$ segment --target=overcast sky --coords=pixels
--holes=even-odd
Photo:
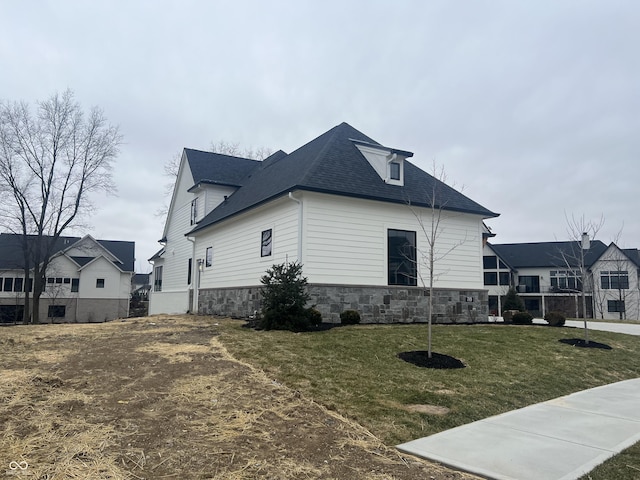
[[[100,106],[111,123],[119,125],[125,140],[113,172],[119,196],[96,199],[100,208],[91,221],[95,238],[136,241],[137,271],[150,271],[147,259],[158,249],[164,223],[154,214],[166,203],[163,165],[185,147],[207,150],[212,142],[223,141],[290,152],[344,120],[383,145],[414,152],[413,162],[428,171],[433,161],[444,166],[448,179],[471,198],[501,216],[487,222],[496,234],[494,243],[566,240],[565,215],[607,220],[598,237],[608,244],[623,227],[620,247],[640,247],[637,194],[640,177],[640,1],[607,1],[492,1],[374,1],[269,1],[1,0],[0,5],[0,99],[34,102],[70,88],[84,107]]]

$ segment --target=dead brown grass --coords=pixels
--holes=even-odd
[[[278,479],[356,479],[393,480],[473,478],[446,468],[399,454],[360,425],[317,404],[313,400],[272,380],[261,370],[233,358],[217,339],[216,321],[210,318],[161,316],[130,321],[91,325],[53,325],[0,328],[0,346],[5,353],[0,385],[0,473],[12,462],[28,462],[24,477],[44,480],[73,479],[221,479],[240,480],[260,478]]]

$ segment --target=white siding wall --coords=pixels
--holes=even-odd
[[[200,288],[216,288],[260,285],[260,278],[271,265],[297,260],[298,216],[298,204],[287,198],[281,198],[245,214],[239,215],[199,233],[196,238],[196,258],[205,260],[206,256],[206,248],[213,247],[213,261],[211,267],[204,267],[200,280]],[[261,257],[261,232],[272,228],[272,256]],[[198,263],[194,262],[194,272]]]
[[[130,285],[130,274],[123,274],[112,264],[104,258],[99,258],[82,269],[80,274],[79,297],[84,298],[97,298],[104,299],[129,298],[129,287],[127,284],[127,278]],[[104,288],[97,288],[96,283],[98,279],[104,279]]]
[[[203,188],[204,203],[206,210],[202,211],[207,213],[211,211],[221,203],[223,202],[226,196],[230,196],[237,189],[233,187],[205,185]]]
[[[310,283],[387,286],[387,229],[409,230],[417,233],[418,250],[427,253],[427,241],[414,214],[407,206],[306,192],[296,192],[295,196],[303,201],[303,230],[302,255],[303,271]],[[206,259],[206,247],[213,247],[212,267],[204,267],[200,281],[200,288],[217,288],[260,285],[259,280],[267,268],[276,263],[297,260],[299,206],[289,198],[281,198],[249,213],[237,216],[198,234],[196,238],[196,259]],[[473,215],[449,212],[442,212],[440,235],[436,248],[439,253],[451,251],[436,263],[436,288],[483,289],[481,217]],[[261,231],[273,228],[273,256],[260,258]],[[432,211],[423,208],[419,213],[426,227]],[[428,271],[422,258],[418,269],[428,284]]]
[[[419,262],[419,273],[428,285],[427,259],[419,257],[428,253],[427,239],[418,222],[418,217],[423,223],[425,228],[430,228],[431,211],[427,209],[416,209],[416,214],[407,206],[305,192],[303,199],[304,205],[304,231],[303,254],[304,272],[310,283],[321,283],[355,285],[387,285],[387,229],[416,231]],[[442,254],[452,249],[447,255],[436,263],[436,288],[483,289],[481,217],[473,215],[442,211],[440,235],[436,244],[436,253]]]

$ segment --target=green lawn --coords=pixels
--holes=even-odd
[[[575,329],[538,326],[475,325],[471,326],[434,325],[433,330],[433,351],[458,358],[466,364],[466,368],[454,370],[439,370],[419,368],[396,358],[399,352],[426,349],[426,325],[362,325],[312,333],[268,332],[241,328],[241,321],[222,322],[221,339],[233,355],[263,369],[275,379],[362,424],[391,446],[504,412],[588,388],[640,376],[640,356],[638,352],[638,338],[614,333],[590,331],[590,339],[611,346],[612,350],[578,348],[561,343],[559,339],[580,337],[581,332]],[[405,406],[413,404],[445,407],[449,413],[438,415],[409,412]],[[640,467],[637,445],[625,462]],[[607,474],[599,478],[614,478]]]

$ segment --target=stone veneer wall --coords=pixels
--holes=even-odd
[[[361,314],[361,323],[415,323],[427,321],[429,293],[422,287],[376,286],[350,286],[311,284],[307,287],[311,298],[308,304],[313,305],[321,312],[324,322],[340,323],[340,312],[347,310],[356,310]],[[466,290],[434,289],[434,323],[467,323],[488,321],[488,292],[484,290]],[[240,288],[200,289],[198,304],[198,313],[238,317],[247,317],[260,309],[260,286]]]

